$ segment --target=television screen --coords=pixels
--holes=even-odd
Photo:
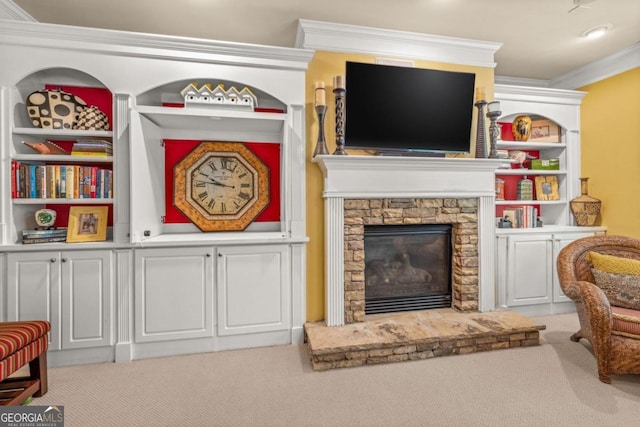
[[[474,97],[475,73],[469,73],[351,62],[346,62],[345,126],[345,148],[369,149],[393,154],[412,153],[470,153]]]

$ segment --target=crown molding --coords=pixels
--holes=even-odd
[[[549,80],[536,79],[530,78],[511,77],[505,76],[500,76],[496,75],[494,78],[494,83],[496,84],[511,85],[524,86],[545,87],[549,87]]]
[[[550,80],[543,80],[513,77],[503,76],[495,76],[495,84],[527,86],[544,87],[571,90],[588,85],[627,71],[640,66],[640,42],[628,48],[574,70],[570,72]]]
[[[401,31],[299,19],[295,47],[335,52],[364,54],[397,58],[405,58],[494,68],[496,64],[494,60],[494,54],[501,47],[502,43],[489,42]]]
[[[0,20],[0,37],[4,45],[30,46],[72,51],[173,60],[187,60],[193,62],[263,67],[278,69],[306,70],[314,52],[309,50],[192,38],[81,27],[10,20]]]
[[[33,22],[37,22],[36,19],[26,12],[12,1],[10,0],[0,0],[0,19],[8,19],[20,21]]]
[[[532,102],[539,102],[569,105],[580,105],[587,92],[572,90],[552,88],[525,86],[520,86],[505,84],[494,84],[494,98],[501,100],[512,100]]]
[[[578,88],[604,79],[621,73],[640,66],[640,41],[632,46],[616,53],[591,63],[565,74],[551,80],[549,86],[557,88],[572,89]]]

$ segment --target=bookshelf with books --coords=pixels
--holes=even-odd
[[[70,69],[48,69],[34,72],[16,83],[9,99],[13,106],[8,151],[9,161],[6,176],[10,176],[8,192],[10,196],[8,227],[3,231],[2,244],[24,244],[21,232],[35,228],[33,216],[38,209],[47,208],[57,211],[57,226],[66,226],[70,207],[78,205],[113,205],[115,200],[113,132],[113,95],[97,78],[79,71]],[[42,117],[34,118],[32,95],[46,98],[51,93],[72,94],[92,106],[100,105],[100,111],[104,111],[107,122],[99,127],[87,125],[81,127],[46,123]],[[110,228],[108,241],[112,241],[113,213],[115,209],[110,208],[108,222]],[[53,108],[55,98],[50,98],[51,111],[61,111],[61,107]],[[49,113],[45,111],[41,113],[45,118]],[[75,149],[76,145],[83,150]]]
[[[603,226],[581,227],[576,225],[568,203],[580,194],[579,184],[580,172],[580,104],[585,92],[496,84],[494,99],[499,101],[502,114],[498,121],[501,127],[501,134],[497,144],[498,153],[506,159],[501,169],[496,170],[496,262],[498,307],[518,311],[526,315],[542,315],[575,310],[573,302],[562,293],[558,282],[555,263],[558,252],[567,244],[579,238],[607,232]],[[511,124],[523,115],[531,119],[532,131],[527,140],[515,140]],[[505,216],[510,218],[505,224]]]

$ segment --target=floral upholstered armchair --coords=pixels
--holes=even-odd
[[[597,362],[599,378],[602,382],[611,383],[610,374],[640,374],[640,239],[621,236],[593,236],[576,240],[562,249],[557,258],[557,268],[561,287],[564,293],[575,302],[580,323],[580,330],[571,336],[571,340],[577,342],[583,337],[591,343]]]

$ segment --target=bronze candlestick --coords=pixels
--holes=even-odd
[[[319,127],[317,142],[313,157],[320,155],[325,155],[329,154],[329,152],[326,143],[324,129],[324,123],[327,109],[326,105],[316,105],[315,108],[318,117]]]
[[[346,90],[344,84],[344,80],[343,76],[336,76],[334,79],[334,88],[333,92],[335,96],[336,127],[336,149],[333,154],[336,155],[348,155],[344,149],[345,144],[344,127],[345,116],[344,107],[344,101]]]
[[[500,129],[497,124],[497,119],[502,113],[500,110],[500,105],[498,101],[494,101],[488,104],[488,109],[487,116],[490,120],[490,127],[489,131],[490,141],[490,145],[489,158],[493,159],[497,158],[497,141],[500,135]]]
[[[486,140],[485,121],[484,106],[488,103],[483,99],[477,101],[474,105],[478,108],[478,112],[477,127],[476,137],[475,158],[487,158],[486,147]]]

